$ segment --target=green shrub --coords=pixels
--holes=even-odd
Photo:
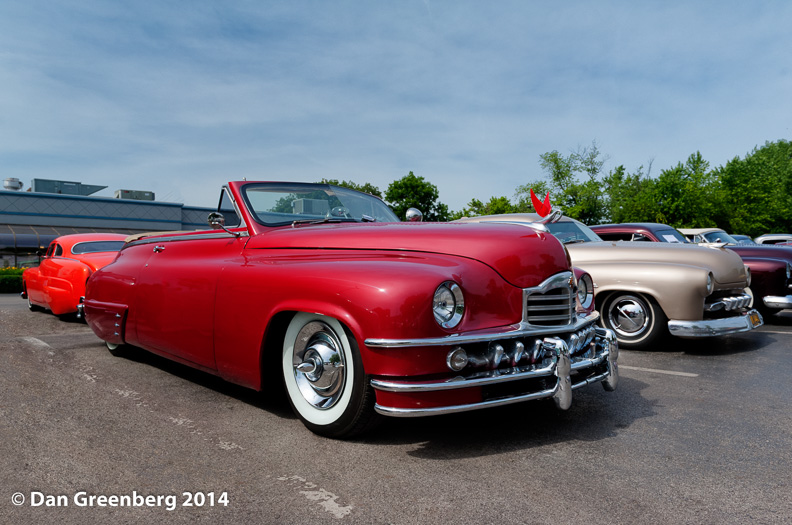
[[[0,268],[0,293],[18,293],[22,291],[22,277],[23,269],[10,267],[11,268]]]

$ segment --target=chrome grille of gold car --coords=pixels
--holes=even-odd
[[[571,324],[575,318],[575,301],[574,291],[572,286],[573,280],[570,272],[563,272],[550,278],[537,287],[524,289],[524,321],[534,326],[563,326]]]

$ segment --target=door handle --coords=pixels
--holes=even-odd
[[[153,251],[156,253],[162,252],[165,248],[165,246],[159,245],[158,245],[153,248]]]

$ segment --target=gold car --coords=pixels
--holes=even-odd
[[[753,330],[764,323],[760,314],[749,307],[752,299],[746,289],[750,283],[750,273],[736,253],[721,248],[715,249],[683,244],[616,242],[604,242],[591,229],[578,221],[565,217],[553,222],[534,214],[508,214],[459,219],[460,222],[501,222],[518,223],[545,230],[559,239],[567,249],[573,265],[589,273],[594,281],[596,307],[600,314],[600,324],[615,331],[620,347],[643,348],[656,343],[666,334],[687,338],[708,337]]]

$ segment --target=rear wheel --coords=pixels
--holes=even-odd
[[[28,307],[30,311],[39,312],[44,310],[44,308],[40,306],[33,304],[30,298],[30,294],[27,294],[27,299]]]
[[[127,346],[123,344],[119,344],[111,343],[105,340],[105,344],[110,353],[114,356],[118,357],[124,355]]]
[[[657,342],[668,333],[667,322],[667,317],[659,306],[652,298],[636,293],[617,292],[607,297],[602,304],[601,313],[601,321],[604,327],[613,330],[620,346],[628,348],[645,348]]]
[[[282,373],[289,401],[295,412],[308,429],[318,434],[333,438],[350,437],[367,429],[376,417],[374,410],[374,393],[363,368],[359,351],[354,338],[337,320],[323,315],[300,312],[295,315],[287,328],[282,348]]]

